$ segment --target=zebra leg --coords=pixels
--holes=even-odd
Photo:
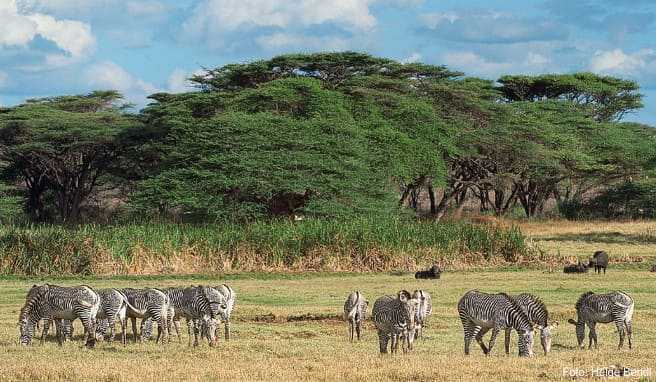
[[[492,351],[493,347],[495,344],[496,338],[498,335],[500,331],[500,328],[496,327],[495,326],[492,330],[491,338],[490,339],[488,349],[488,354]]]
[[[90,312],[82,312],[82,313],[78,315],[81,321],[85,331],[85,346],[92,349],[95,345],[95,319],[90,316]]]
[[[353,342],[354,338],[354,324],[355,324],[353,320],[349,319],[348,328],[349,338],[350,342]]]
[[[122,343],[125,347],[127,343],[127,337],[126,333],[127,329],[127,317],[125,317],[120,319],[121,328],[122,332],[121,335]]]
[[[358,321],[356,324],[356,328],[357,340],[359,341],[361,338],[361,321]]]
[[[51,322],[51,320],[49,319],[44,319],[43,331],[42,332],[40,342],[43,345],[45,343],[45,339],[47,336]]]
[[[625,320],[626,332],[627,332],[628,342],[629,349],[632,349],[632,322],[629,320]]]
[[[382,331],[378,329],[379,345],[379,349],[381,354],[386,354],[387,352],[387,347],[389,339],[388,335]]]
[[[476,329],[467,319],[461,318],[462,326],[463,324],[464,342],[464,351],[465,355],[469,355],[470,345],[472,339],[480,328]]]
[[[132,329],[133,337],[133,342],[136,343],[137,341],[137,332],[136,317],[130,317]]]
[[[482,339],[485,334],[489,331],[489,328],[485,328],[479,327],[477,326],[475,330],[475,339],[483,351],[485,355],[488,355],[490,350],[486,347]]]
[[[596,327],[596,323],[592,322],[588,322],[589,330],[589,349],[591,349],[594,340],[595,349],[597,349],[598,348],[596,330],[595,325]]]
[[[619,339],[618,350],[622,348],[624,343],[625,331],[624,321],[616,321],[616,326],[618,331]]]
[[[506,328],[505,330],[505,334],[504,343],[505,351],[506,355],[509,355],[509,351],[511,336],[511,330],[510,328]]]
[[[397,352],[398,348],[398,341],[399,339],[397,334],[392,333],[391,336],[391,340],[390,349],[392,354],[394,354]]]

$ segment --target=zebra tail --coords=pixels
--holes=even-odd
[[[354,306],[353,306],[348,314],[348,320],[351,321],[355,320],[355,316],[357,312],[358,307],[361,299],[361,295],[359,291],[356,291],[356,300]]]
[[[125,294],[123,294],[120,290],[116,289],[113,290],[117,291],[120,294],[123,299],[125,303],[132,311],[137,312],[141,312],[139,311],[141,310],[137,309],[129,303],[128,299]]]

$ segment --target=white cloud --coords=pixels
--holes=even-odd
[[[593,72],[609,74],[632,75],[640,75],[648,66],[653,67],[653,64],[656,63],[656,52],[651,49],[644,49],[631,54],[626,54],[620,48],[608,51],[598,51],[591,60],[589,67]]]
[[[376,26],[376,19],[370,11],[370,5],[376,0],[299,0],[294,2],[285,0],[203,0],[194,9],[191,16],[183,23],[182,28],[184,37],[195,39],[204,37],[215,46],[223,45],[226,33],[257,28],[275,28],[279,29],[296,28],[303,28],[325,24],[335,24],[348,31],[360,33],[370,31]],[[274,38],[270,37],[275,42],[281,43],[281,35]]]
[[[87,68],[84,74],[85,79],[88,85],[95,89],[110,90],[119,90],[127,99],[141,107],[147,103],[146,96],[162,91],[155,86],[141,79],[135,77],[128,72],[123,68],[115,63],[110,61],[106,61],[93,64]]]
[[[302,47],[316,50],[333,51],[346,50],[349,45],[349,40],[332,36],[327,36],[319,37],[288,33],[274,33],[274,34],[258,37],[256,40],[257,44],[264,49],[275,50],[283,48],[292,47],[297,49]]]
[[[409,56],[400,60],[401,63],[414,63],[418,62],[422,60],[422,55],[416,52],[414,52]]]
[[[551,61],[548,57],[547,57],[541,54],[532,52],[529,52],[527,56],[527,60],[526,61],[527,65],[531,66],[535,66],[539,67],[544,66],[552,62]]]
[[[194,75],[199,75],[204,73],[204,70],[197,70],[192,72],[188,71],[178,68],[176,68],[169,77],[167,81],[167,91],[171,93],[178,93],[195,91],[197,90],[193,85],[188,79]]]
[[[73,61],[77,61],[93,52],[95,48],[95,39],[88,24],[71,20],[58,20],[51,16],[39,13],[30,13],[20,12],[16,0],[1,0],[0,11],[0,47],[7,46],[27,47],[37,36],[50,41],[63,53],[56,54],[50,53],[46,55],[46,64],[50,69],[54,65],[68,64]],[[26,68],[36,69],[40,65],[33,65]]]
[[[464,71],[468,75],[473,75],[482,76],[488,78],[497,78],[499,75],[510,72],[513,67],[513,64],[508,62],[497,62],[491,61],[473,52],[448,52],[442,56],[442,62],[447,65],[455,69]]]

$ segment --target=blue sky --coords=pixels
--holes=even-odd
[[[561,73],[587,71],[633,79],[639,82],[645,95],[645,108],[626,118],[656,125],[656,1],[648,0],[457,0],[142,0],[0,0],[0,104],[13,105],[28,98],[89,92],[94,89],[117,89],[138,106],[144,106],[148,94],[161,91],[178,92],[189,90],[185,78],[201,68],[270,57],[279,53],[345,50],[363,51],[400,60],[442,64],[470,75],[494,79],[503,74]]]

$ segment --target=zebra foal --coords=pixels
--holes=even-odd
[[[523,293],[522,294],[511,296],[524,311],[530,320],[540,332],[540,338],[542,347],[545,355],[547,355],[551,348],[552,337],[551,333],[558,325],[558,321],[548,325],[549,312],[543,302],[537,297],[531,294]],[[505,353],[509,354],[510,337],[512,328],[505,328]]]
[[[577,320],[569,319],[568,322],[575,325],[578,344],[580,348],[584,347],[583,343],[585,338],[585,324],[589,329],[589,349],[594,344],[597,349],[597,344],[596,323],[609,323],[614,322],[617,328],[619,337],[618,350],[623,347],[625,335],[628,336],[628,345],[630,350],[632,347],[632,318],[634,310],[634,300],[627,294],[620,291],[616,291],[605,294],[598,294],[590,291],[581,295],[576,304]]]
[[[368,307],[368,302],[365,298],[358,290],[349,294],[344,305],[344,320],[348,322],[349,328],[349,337],[351,342],[354,342],[354,335],[357,335],[357,339],[360,340],[361,336],[362,323],[365,321]]]
[[[95,336],[96,316],[100,306],[100,298],[97,293],[88,286],[64,287],[47,284],[33,287],[28,294],[28,298],[19,315],[20,342],[23,346],[31,344],[36,324],[42,319],[48,319],[56,321],[80,319],[85,329],[85,345],[90,348],[94,347],[96,341]],[[57,340],[60,345],[64,342],[61,330]],[[44,323],[44,335],[47,335],[47,327]]]
[[[464,333],[464,349],[465,355],[469,355],[471,339],[475,339],[486,356],[491,352],[500,330],[508,328],[515,329],[519,335],[519,356],[533,356],[533,325],[523,310],[511,297],[504,293],[489,294],[473,290],[466,293],[458,302],[458,310]],[[492,328],[492,334],[487,348],[483,342],[482,337]]]
[[[387,353],[387,346],[391,339],[390,348],[392,354],[398,352],[398,343],[400,339],[403,343],[402,348],[404,353],[412,349],[414,339],[415,323],[415,315],[420,303],[416,300],[411,295],[406,289],[398,292],[396,297],[388,296],[384,296],[377,299],[374,304],[372,311],[372,318],[378,332],[380,353]]]

